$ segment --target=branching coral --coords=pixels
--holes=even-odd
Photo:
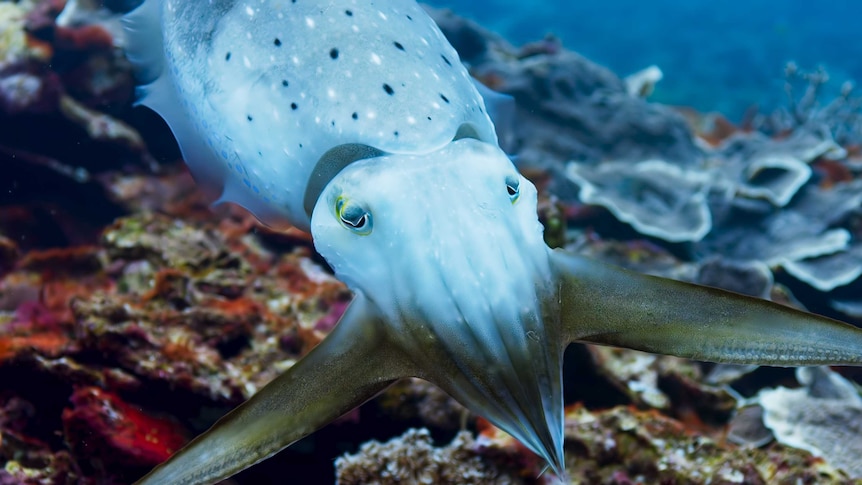
[[[839,88],[838,95],[824,104],[822,99],[831,76],[823,69],[819,67],[811,71],[802,70],[794,61],[785,66],[785,82],[784,89],[788,99],[788,105],[780,108],[767,115],[755,117],[752,121],[753,127],[770,135],[779,135],[799,130],[813,131],[826,127],[840,146],[857,145],[862,143],[862,97],[855,93],[855,82],[845,81]],[[802,93],[798,94],[801,87]]]

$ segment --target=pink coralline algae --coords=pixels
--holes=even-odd
[[[178,424],[167,419],[159,419],[145,413],[125,402],[118,396],[96,387],[84,387],[75,390],[70,398],[71,407],[64,409],[62,416],[63,427],[66,440],[81,465],[85,464],[94,469],[105,470],[119,474],[126,470],[146,469],[162,462],[183,445],[188,439],[180,430]]]

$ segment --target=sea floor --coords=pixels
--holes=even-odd
[[[0,439],[0,484],[98,484],[131,483],[309,352],[334,326],[352,297],[315,252],[309,235],[295,229],[274,232],[234,205],[210,207],[185,168],[169,130],[155,115],[133,105],[133,76],[117,35],[117,14],[80,1],[73,16],[60,0],[0,2]],[[849,87],[836,99],[819,100],[817,91],[828,81],[824,73],[788,65],[787,82],[798,93],[793,104],[771,113],[753,113],[738,125],[717,114],[649,102],[655,71],[625,80],[547,37],[518,47],[449,11],[430,11],[477,80],[514,98],[513,114],[497,124],[502,146],[540,190],[540,213],[548,242],[643,272],[718,286],[823,313],[859,325],[862,321],[862,243],[862,119],[859,99]],[[862,372],[854,369],[785,369],[719,366],[625,350],[574,345],[566,353],[566,461],[570,483],[862,483],[862,400],[844,384],[862,384]],[[233,478],[229,483],[553,483],[542,462],[511,438],[422,380],[406,380],[276,457]]]

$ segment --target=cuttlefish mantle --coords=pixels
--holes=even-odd
[[[402,0],[260,1],[219,0],[201,1],[148,0],[129,17],[130,54],[144,83],[141,101],[167,120],[198,183],[221,200],[240,203],[267,223],[287,222],[311,231],[316,249],[354,293],[354,299],[331,334],[299,362],[139,481],[143,484],[199,484],[216,482],[271,456],[406,377],[425,378],[514,437],[547,461],[557,475],[564,476],[563,437],[562,354],[571,341],[611,345],[708,361],[778,365],[862,365],[862,330],[830,319],[719,290],[629,272],[577,255],[546,247],[538,218],[536,190],[499,148],[486,105],[455,52],[418,4]]]

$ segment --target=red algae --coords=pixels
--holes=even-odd
[[[114,42],[112,35],[99,25],[87,25],[76,28],[58,27],[54,28],[55,44],[58,49],[63,49],[75,51],[108,50],[113,48]]]
[[[16,269],[0,280],[0,312],[5,312],[6,318],[0,318],[0,361],[10,359],[23,351],[35,350],[42,356],[58,357],[71,348],[74,342],[73,320],[70,304],[74,299],[91,294],[94,290],[107,288],[111,284],[101,275],[98,260],[92,247],[79,248],[32,251],[24,254],[16,265]]]
[[[711,146],[716,147],[736,133],[740,133],[745,131],[734,124],[721,114],[715,113],[709,113],[705,114],[686,107],[678,107],[677,109],[685,118],[695,135]]]
[[[39,332],[28,335],[9,336],[5,334],[0,340],[0,362],[11,358],[19,354],[21,351],[33,349],[39,351],[40,355],[53,356],[60,355],[64,349],[68,346],[71,340],[68,336],[61,334],[49,332]]]
[[[59,449],[80,466],[77,482],[131,481],[183,444],[185,437],[169,432],[177,426],[149,413],[174,414],[193,421],[205,408],[227,409],[243,401],[324,338],[332,325],[315,325],[339,316],[349,296],[343,285],[317,268],[303,248],[283,255],[265,248],[253,225],[226,235],[217,232],[218,213],[211,213],[208,221],[179,219],[146,213],[119,220],[105,230],[98,245],[23,251],[0,280],[0,375],[14,375],[25,389],[29,376],[60,381],[63,385],[51,388],[49,402],[71,400],[72,406],[57,414],[44,416],[46,425],[60,421],[66,441]],[[39,431],[49,436],[62,431]],[[0,389],[0,404],[5,400],[4,390]]]
[[[53,248],[30,251],[19,260],[18,269],[39,272],[46,272],[59,271],[75,273],[87,273],[99,269],[101,265],[99,248],[92,246],[77,246],[64,248]]]
[[[112,475],[124,475],[130,470],[152,467],[166,459],[186,442],[187,438],[175,421],[149,415],[122,400],[119,396],[96,387],[86,387],[75,390],[70,398],[71,406],[63,410],[62,419],[65,438],[82,467],[99,466]]]
[[[847,165],[836,161],[820,158],[812,164],[815,171],[823,176],[819,183],[820,188],[828,190],[838,184],[850,182],[854,180],[854,175]]]

